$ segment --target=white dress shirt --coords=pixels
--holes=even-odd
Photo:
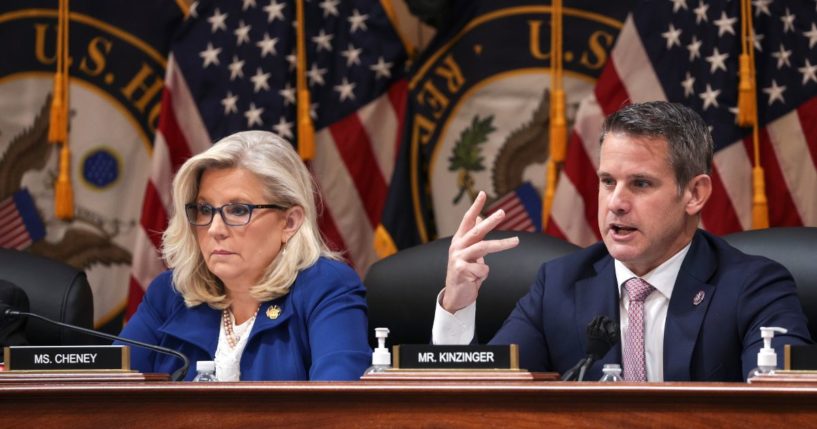
[[[235,334],[241,336],[235,347],[230,346],[224,327],[223,319],[220,327],[218,343],[215,355],[216,377],[218,381],[240,381],[240,361],[247,343],[249,335],[255,322],[255,316],[236,326],[231,316],[230,323],[233,323],[233,330]]]
[[[663,381],[663,347],[665,322],[670,298],[683,261],[690,247],[691,243],[654,269],[640,278],[652,285],[656,290],[648,296],[644,303],[645,339],[645,358],[648,381]],[[441,305],[442,292],[438,295],[432,333],[432,344],[470,344],[474,335],[476,302],[452,314],[446,311]],[[626,293],[622,293],[623,284],[632,277],[638,277],[618,260],[614,260],[614,265],[620,300],[620,324],[622,342],[628,328],[627,310],[629,306],[629,299]]]

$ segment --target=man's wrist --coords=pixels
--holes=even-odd
[[[446,295],[447,287],[444,287],[440,293],[439,305],[447,312],[453,315],[464,308],[468,307],[468,305],[457,306],[453,304],[453,299],[446,300]],[[449,297],[452,295],[448,295]]]
[[[456,310],[451,310],[446,304],[446,291],[447,289],[444,285],[444,287],[441,291],[439,297],[439,304],[442,308],[442,309],[451,314],[455,314]]]
[[[434,322],[432,330],[432,340],[433,344],[469,344],[473,338],[475,321],[475,303],[460,309],[454,312],[450,312],[442,307],[443,296],[443,291],[441,291],[437,298],[437,302]]]

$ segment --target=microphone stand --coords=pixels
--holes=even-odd
[[[590,358],[589,356],[582,359],[573,367],[567,371],[563,374],[560,380],[563,381],[571,381],[576,379],[576,371],[580,369],[584,369],[584,365]],[[579,375],[583,377],[583,371]],[[580,381],[581,379],[577,380]]]
[[[590,355],[586,358],[582,364],[579,371],[579,374],[576,380],[580,382],[583,381],[586,370],[596,361],[595,356]]]
[[[587,355],[583,358],[573,367],[563,374],[561,381],[583,381],[587,369],[595,362],[607,353],[610,349],[617,341],[617,325],[606,316],[600,315],[594,318],[587,326],[586,332],[587,340],[586,350]]]
[[[5,310],[4,314],[14,316],[22,316],[31,317],[65,328],[79,331],[86,334],[110,340],[117,341],[132,345],[149,349],[176,356],[182,360],[183,365],[171,375],[171,381],[178,381],[184,378],[187,374],[190,363],[188,358],[183,354],[177,351],[164,347],[125,338],[85,328],[64,323],[52,320],[34,313],[13,310],[9,308]]]

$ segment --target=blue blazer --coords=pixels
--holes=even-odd
[[[763,345],[759,329],[762,325],[788,328],[788,335],[776,335],[773,343],[778,352],[778,363],[782,366],[783,344],[800,344],[810,342],[806,319],[796,294],[795,285],[790,273],[781,265],[766,258],[746,255],[709,233],[699,230],[693,238],[690,249],[683,262],[672,293],[666,319],[663,357],[664,380],[669,381],[742,381],[757,364],[757,352]],[[539,271],[537,279],[528,294],[519,300],[514,310],[492,340],[492,344],[519,344],[521,367],[536,371],[556,371],[563,374],[585,356],[586,325],[599,314],[619,322],[619,297],[613,261],[602,242],[584,249],[544,264]],[[620,341],[587,371],[585,380],[599,380],[604,363],[622,363]],[[703,301],[695,306],[693,297],[701,291],[705,293]]]
[[[343,263],[321,257],[315,264],[299,273],[288,294],[261,305],[240,362],[241,380],[357,380],[371,363],[371,350],[368,344],[367,330],[368,326],[365,290],[357,274]],[[190,358],[192,364],[185,380],[191,380],[195,375],[195,362],[199,360],[213,360],[217,346],[222,312],[202,303],[189,309],[173,287],[171,272],[167,270],[152,282],[135,314],[120,333],[124,337],[162,346],[179,351]],[[182,365],[178,358],[131,346],[131,366],[144,373],[172,373]],[[267,315],[267,309],[273,305],[280,307],[280,314],[274,319]]]

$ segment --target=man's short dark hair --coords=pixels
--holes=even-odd
[[[680,191],[694,177],[700,174],[710,174],[712,168],[714,145],[708,126],[695,111],[681,104],[662,101],[629,104],[607,117],[603,123],[600,141],[601,144],[608,133],[624,133],[628,135],[638,137],[661,138],[667,141],[669,148],[669,162],[675,173],[677,183]]]

